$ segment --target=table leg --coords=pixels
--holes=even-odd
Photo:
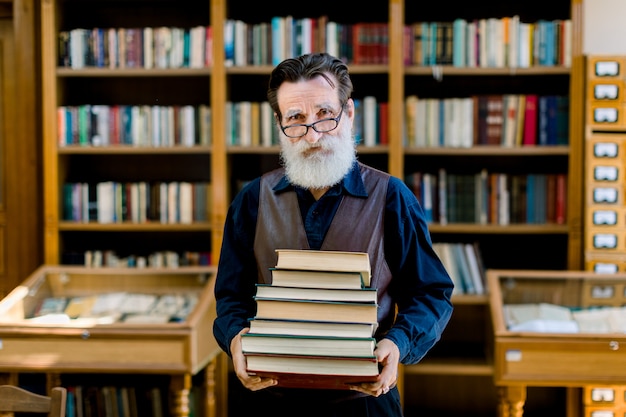
[[[516,385],[512,386],[504,386],[498,387],[499,400],[498,411],[499,417],[523,417],[523,409],[526,399],[526,392],[527,394],[526,386],[520,385]]]
[[[188,417],[190,412],[189,405],[189,397],[192,381],[192,376],[188,373],[180,375],[172,375],[170,385],[171,411],[171,415],[174,417]]]

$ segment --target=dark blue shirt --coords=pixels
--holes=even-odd
[[[399,178],[391,177],[389,182],[385,208],[384,237],[385,257],[393,277],[389,290],[397,306],[398,312],[395,323],[385,337],[393,341],[399,348],[401,362],[405,364],[417,363],[439,339],[451,315],[452,307],[450,300],[453,284],[443,265],[432,248],[432,243],[422,208],[411,190]],[[230,354],[230,343],[233,337],[248,325],[248,320],[255,315],[256,309],[253,297],[256,291],[257,269],[253,249],[259,202],[260,177],[243,187],[231,204],[226,219],[215,290],[217,305],[217,318],[214,323],[214,334],[221,348]],[[367,196],[357,163],[343,181],[326,192],[317,202],[308,190],[292,186],[285,177],[273,188],[276,193],[293,192],[297,194],[304,225],[311,249],[319,249],[343,195]],[[359,226],[356,218],[355,227]]]

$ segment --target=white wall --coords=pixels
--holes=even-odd
[[[582,51],[584,55],[626,55],[626,0],[584,0],[583,5],[583,40]]]

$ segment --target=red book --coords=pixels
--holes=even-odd
[[[378,32],[377,53],[376,64],[388,64],[388,55],[389,51],[388,48],[389,38],[388,31],[388,27],[387,23],[377,23]]]
[[[538,95],[532,94],[528,94],[526,98],[523,133],[522,146],[533,146],[537,144],[537,115]]]
[[[356,23],[352,25],[352,44],[353,60],[353,64],[357,65],[364,64],[368,63],[368,36],[369,29],[367,23]]]
[[[213,48],[213,37],[212,28],[211,26],[207,26],[205,36],[206,34],[205,43],[205,63],[204,61],[205,67],[211,67],[213,64],[212,52]]]
[[[566,214],[567,200],[567,178],[566,174],[561,173],[556,175],[556,205],[555,209],[556,213],[556,217],[555,220],[557,224],[566,224],[567,218]]]
[[[388,122],[388,102],[382,102],[378,104],[379,120],[379,143],[382,145],[388,145],[389,142],[388,139],[389,134],[388,129],[389,129]]]
[[[335,389],[342,390],[349,389],[350,384],[376,381],[379,373],[377,358],[335,357],[296,356],[288,355],[250,354],[246,356],[249,373],[277,379],[280,387],[316,389]]]
[[[120,119],[120,110],[118,105],[114,105],[110,107],[109,122],[109,129],[110,127],[109,136],[109,141],[110,145],[120,145],[120,128],[121,124]]]
[[[487,101],[488,97],[485,95],[473,96],[473,102],[474,112],[473,117],[474,141],[474,145],[487,145]]]

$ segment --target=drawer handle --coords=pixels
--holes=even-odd
[[[609,345],[610,350],[616,351],[619,350],[619,342],[617,341],[611,341],[610,340]]]

